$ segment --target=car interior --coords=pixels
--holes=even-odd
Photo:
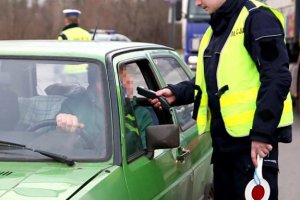
[[[62,71],[64,66],[70,65],[69,62],[73,66],[78,65],[78,62],[47,60],[30,60],[11,58],[13,59],[1,59],[0,62],[0,124],[1,140],[28,145],[33,145],[37,148],[45,149],[51,152],[63,152],[72,157],[80,159],[94,159],[102,157],[103,160],[108,154],[107,143],[108,137],[107,135],[109,126],[104,126],[102,131],[93,142],[91,139],[92,135],[85,137],[85,130],[79,131],[74,134],[63,134],[61,129],[56,129],[56,115],[60,112],[63,102],[68,98],[74,96],[79,96],[85,92],[88,85],[87,72],[69,75]],[[94,142],[101,144],[95,148],[90,148]],[[65,140],[69,140],[69,146],[62,143]],[[76,149],[70,144],[77,144]],[[94,63],[89,66],[97,66]]]
[[[1,109],[0,116],[0,130],[5,130],[7,131],[12,130],[16,127],[20,117],[20,114],[18,100],[17,94],[12,90],[10,88],[11,82],[11,78],[9,73],[7,72],[0,72],[0,111]]]

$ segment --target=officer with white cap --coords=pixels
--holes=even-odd
[[[58,37],[58,40],[91,40],[91,36],[89,32],[79,27],[79,17],[81,13],[81,11],[74,9],[67,9],[63,10],[64,17],[65,15],[64,22],[65,26],[62,31]]]

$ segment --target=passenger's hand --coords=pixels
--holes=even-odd
[[[170,89],[166,88],[159,90],[156,92],[157,97],[158,96],[164,96],[168,102],[170,104],[174,103],[176,99],[175,95],[174,95]],[[150,102],[155,108],[160,108],[158,109],[162,110],[162,107],[160,102],[156,97],[155,99],[151,99]]]
[[[257,159],[257,155],[258,155],[262,158],[266,157],[272,149],[273,148],[271,144],[269,144],[261,142],[256,141],[252,141],[251,148],[251,158],[254,165],[256,168],[258,165]]]
[[[78,120],[77,116],[71,114],[61,113],[56,116],[56,118],[57,126],[65,131],[70,132],[74,132],[79,128],[84,128],[84,124],[78,122]]]

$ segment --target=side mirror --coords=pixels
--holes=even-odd
[[[162,125],[150,126],[146,128],[146,134],[147,154],[148,159],[152,159],[154,155],[154,150],[157,149],[165,149],[179,147],[180,144],[179,129],[178,125],[170,124],[166,124],[168,125]]]
[[[176,11],[175,15],[176,21],[180,21],[182,17],[182,0],[177,0],[175,3],[175,13]]]

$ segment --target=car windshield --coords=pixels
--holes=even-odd
[[[7,59],[0,59],[0,141],[11,142],[21,144],[33,149],[37,149],[65,156],[76,161],[92,161],[105,160],[110,157],[111,147],[109,142],[110,134],[110,118],[107,79],[105,75],[104,65],[99,62],[68,61],[64,60],[61,61],[49,59],[45,60],[41,59]],[[9,160],[45,160],[49,161],[50,158],[25,149],[12,147],[6,145],[0,144],[0,159]],[[84,127],[76,130],[68,131],[56,126],[56,116],[61,113],[77,116],[78,120]]]

